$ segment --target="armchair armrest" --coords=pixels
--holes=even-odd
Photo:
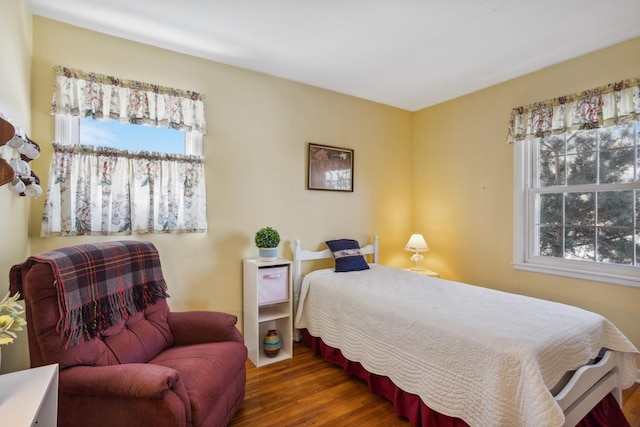
[[[244,339],[241,333],[236,327],[237,316],[226,313],[211,311],[189,311],[187,312],[170,312],[168,318],[168,323],[174,336],[174,345],[186,345],[212,342],[231,341],[235,341],[244,344]]]
[[[59,382],[60,392],[88,396],[95,396],[101,398],[110,398],[114,397],[121,398],[161,399],[168,391],[172,390],[181,397],[186,395],[186,391],[180,381],[180,374],[174,369],[159,365],[140,363],[128,364],[104,366],[76,366],[61,370],[59,374]]]

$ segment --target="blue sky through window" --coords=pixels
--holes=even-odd
[[[80,120],[80,143],[86,145],[103,146],[132,151],[142,151],[181,154],[185,154],[185,132],[165,127],[159,128],[120,122],[116,120],[102,121],[88,117]]]

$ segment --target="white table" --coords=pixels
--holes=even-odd
[[[58,365],[54,364],[41,367],[0,375],[0,415],[2,425],[17,427],[35,426],[40,427],[56,427],[57,423],[58,395]]]

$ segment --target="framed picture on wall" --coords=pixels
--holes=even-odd
[[[354,150],[350,149],[308,143],[308,189],[313,190],[344,191],[349,192],[353,192],[353,180]]]

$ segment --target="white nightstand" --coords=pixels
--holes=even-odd
[[[414,273],[428,276],[438,278],[440,277],[439,273],[429,269],[416,270],[412,270],[408,268],[407,267],[406,271],[410,271]]]
[[[36,368],[24,370],[6,374],[0,376],[0,413],[2,417],[2,425],[13,426],[32,426],[55,427],[57,423],[58,395],[58,365],[54,364]]]

